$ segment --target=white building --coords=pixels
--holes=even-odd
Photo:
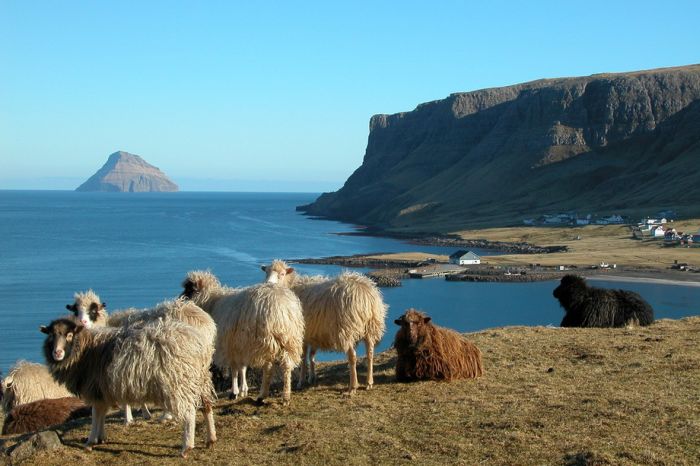
[[[456,252],[449,256],[449,262],[453,264],[462,265],[469,265],[480,264],[481,258],[473,252],[464,250],[461,250]]]

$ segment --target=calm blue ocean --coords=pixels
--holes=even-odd
[[[412,250],[449,254],[453,249],[407,245],[392,239],[337,235],[354,229],[351,225],[336,222],[312,220],[295,212],[295,206],[312,201],[318,194],[240,193],[79,193],[63,191],[0,191],[0,369],[4,372],[19,358],[42,362],[40,349],[43,339],[38,327],[63,314],[75,291],[94,289],[112,310],[133,306],[146,307],[179,294],[181,281],[188,270],[209,268],[227,285],[245,285],[259,282],[264,278],[259,266],[275,258],[296,258]],[[556,282],[545,282],[525,284],[455,283],[439,280],[405,281],[404,287],[382,290],[390,308],[387,334],[379,349],[386,349],[394,338],[393,320],[409,306],[429,311],[436,323],[463,331],[508,325],[558,325],[563,313],[551,294]],[[598,286],[633,289],[650,301],[660,317],[678,317],[697,314],[700,301],[700,288],[668,285],[598,282]],[[299,266],[303,273],[339,273],[339,266]]]

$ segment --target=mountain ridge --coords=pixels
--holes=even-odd
[[[337,192],[323,194],[314,202],[298,209],[309,214],[371,226],[386,231],[448,232],[475,226],[510,225],[520,223],[523,217],[551,212],[556,209],[632,213],[670,206],[691,209],[700,206],[700,190],[686,181],[700,155],[700,138],[694,121],[699,111],[697,102],[700,97],[700,64],[678,67],[622,73],[604,73],[583,77],[545,79],[503,87],[451,94],[447,98],[420,104],[412,111],[371,117],[368,141],[363,163]],[[629,182],[639,175],[643,182],[660,195],[635,194],[636,186]],[[668,178],[656,180],[651,168]],[[636,163],[637,156],[645,160],[647,165]],[[665,166],[655,163],[663,158]]]

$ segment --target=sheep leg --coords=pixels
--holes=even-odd
[[[367,356],[367,385],[366,389],[368,390],[372,388],[374,382],[373,377],[373,363],[374,349],[374,345],[369,339],[365,339],[365,344]]]
[[[188,452],[194,448],[195,425],[196,423],[196,411],[194,406],[188,407],[184,417],[183,444],[181,452],[181,456],[186,459]]]
[[[240,388],[240,393],[241,397],[247,397],[248,393],[247,376],[246,377],[247,370],[247,366],[243,365],[240,369],[240,377],[241,381]]]
[[[307,362],[308,344],[303,344],[302,360],[299,378],[297,386],[297,389],[302,389],[304,381],[307,376],[308,368]]]
[[[143,418],[147,420],[150,420],[152,417],[151,413],[148,408],[148,407],[144,402],[141,407],[141,413]]]
[[[202,396],[202,412],[203,412],[207,438],[206,445],[209,449],[217,440],[216,431],[214,421],[213,413],[212,404],[206,397]]]
[[[269,390],[270,386],[272,369],[273,367],[271,363],[267,363],[263,368],[263,375],[261,385],[261,389],[260,394],[257,400],[257,404],[260,405],[264,404],[264,400],[269,394]]]
[[[350,382],[349,393],[351,394],[355,392],[358,386],[357,372],[356,363],[357,359],[356,352],[354,348],[350,348],[347,352],[348,362],[350,373]]]
[[[124,421],[125,425],[130,425],[133,421],[133,416],[131,407],[129,404],[125,404],[123,408],[124,412]]]
[[[232,385],[231,392],[228,398],[233,400],[237,399],[240,392],[239,389],[238,378],[239,374],[239,370],[238,365],[230,369],[232,381]]]
[[[309,372],[308,381],[309,384],[315,384],[317,380],[316,375],[316,368],[315,357],[317,349],[315,347],[311,347],[309,355],[310,364],[310,368]]]
[[[84,446],[86,449],[90,450],[93,445],[100,443],[100,440],[105,441],[106,437],[104,433],[104,425],[107,409],[106,405],[95,403],[92,408],[91,430],[87,440]]]
[[[284,372],[283,393],[282,398],[283,396],[283,405],[289,405],[291,397],[291,386],[292,370],[293,368],[291,364],[285,364],[283,367]]]

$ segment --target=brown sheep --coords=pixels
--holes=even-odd
[[[414,309],[408,309],[395,323],[401,327],[396,334],[394,345],[398,354],[396,366],[396,376],[398,381],[432,380],[442,380],[449,381],[462,378],[475,378],[483,375],[482,355],[479,349],[455,331],[433,325],[430,317],[423,313]]]
[[[6,435],[21,434],[41,430],[54,425],[61,424],[70,420],[83,417],[87,417],[91,415],[91,408],[75,397],[64,397],[53,399],[43,399],[14,407],[5,418],[2,430],[2,435]]]

